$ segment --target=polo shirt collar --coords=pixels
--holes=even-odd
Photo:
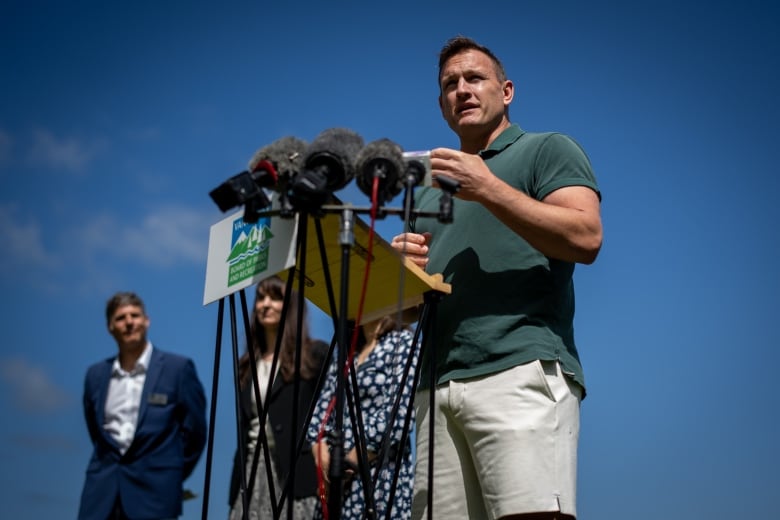
[[[480,151],[479,154],[483,159],[489,158],[501,152],[519,139],[525,132],[516,124],[511,124],[484,150]]]

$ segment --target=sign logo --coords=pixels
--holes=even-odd
[[[244,222],[243,218],[240,217],[233,221],[232,226],[231,251],[226,261],[229,265],[228,280],[228,286],[232,286],[238,283],[266,270],[268,266],[269,249],[270,241],[273,237],[270,227],[270,217],[260,218],[257,223],[249,224]]]

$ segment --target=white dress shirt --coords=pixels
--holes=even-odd
[[[114,360],[105,408],[105,415],[103,427],[117,442],[123,455],[126,452],[133,440],[137,425],[141,397],[152,352],[152,344],[147,341],[146,347],[133,368],[128,372],[121,368],[118,357]]]

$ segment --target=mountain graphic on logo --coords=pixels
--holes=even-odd
[[[264,225],[261,229],[257,226],[253,226],[249,231],[248,235],[242,231],[232,248],[229,256],[226,261],[231,264],[246,257],[257,254],[262,250],[266,248],[268,242],[273,236],[269,227]]]

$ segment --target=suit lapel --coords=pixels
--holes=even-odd
[[[156,348],[153,348],[152,353],[147,371],[139,408],[138,418],[136,428],[137,432],[142,423],[147,409],[150,396],[154,389],[156,388],[157,382],[162,372],[165,358],[165,354],[160,351]]]
[[[108,394],[109,384],[110,386],[114,358],[110,358],[102,365],[97,375],[97,379],[95,387],[98,391],[95,399],[96,407],[96,422],[101,433],[108,443],[118,451],[119,447],[114,438],[104,429],[105,419],[105,411]]]

